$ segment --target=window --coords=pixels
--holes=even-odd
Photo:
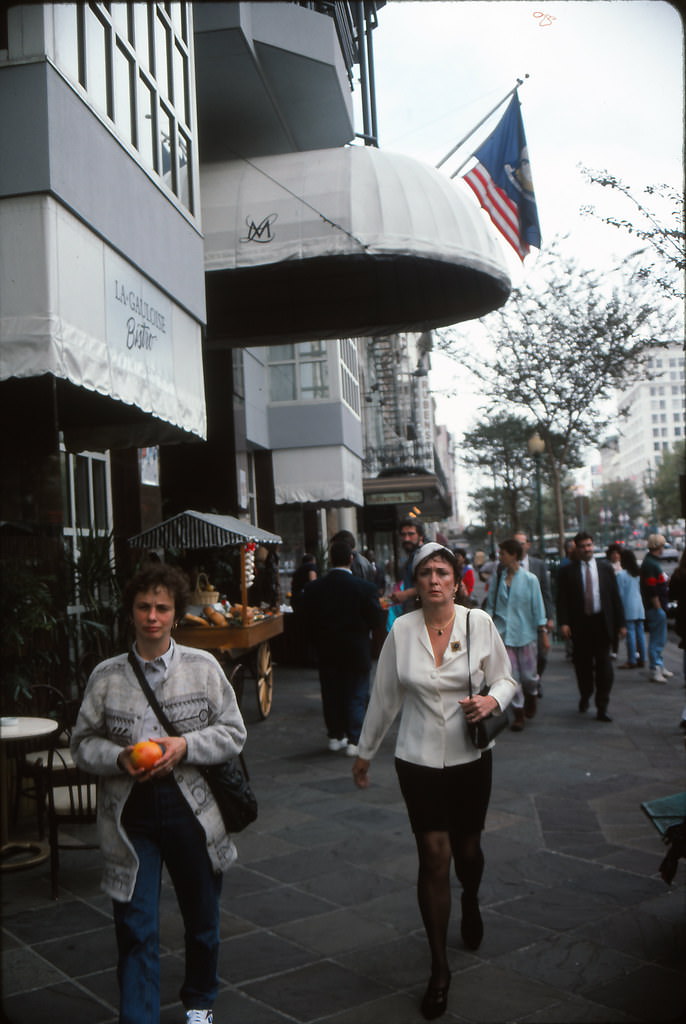
[[[339,341],[340,353],[341,381],[342,399],[359,417],[360,408],[359,365],[357,343],[355,339],[346,338]]]
[[[63,531],[65,546],[77,563],[83,555],[92,556],[96,546],[107,542],[112,530],[111,496],[109,458],[106,453],[85,452],[73,454],[63,451]],[[78,593],[71,611],[79,611],[81,607]]]
[[[110,122],[117,134],[146,169],[159,177],[167,188],[185,208],[194,213],[194,180],[190,172],[195,156],[195,140],[192,122],[194,106],[190,66],[191,60],[188,3],[137,3],[53,4],[55,36],[55,61],[63,73],[86,94],[89,102],[102,117]]]
[[[292,344],[270,346],[268,356],[270,388],[270,401],[275,402],[323,400],[330,397],[328,378],[328,354],[324,341],[315,341]]]

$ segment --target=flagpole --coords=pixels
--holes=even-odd
[[[525,80],[518,78],[515,87],[508,92],[474,127],[435,165],[436,169],[440,168],[491,116],[508,98],[514,94]],[[527,73],[525,79],[529,77]]]

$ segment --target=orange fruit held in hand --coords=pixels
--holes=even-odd
[[[142,741],[135,744],[130,754],[131,760],[135,767],[150,770],[163,755],[163,749],[161,745],[153,741]]]

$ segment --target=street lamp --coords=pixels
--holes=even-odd
[[[543,531],[540,462],[541,456],[545,449],[545,443],[537,431],[528,439],[528,447],[530,455],[534,458],[535,472],[536,498],[537,508],[537,524],[536,531],[538,535],[540,544],[540,557],[545,558],[545,547]]]
[[[609,543],[610,531],[610,527],[612,522],[613,516],[611,509],[601,508],[599,511],[599,517],[601,525],[601,534],[603,547]]]

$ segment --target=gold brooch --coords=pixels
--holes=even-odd
[[[460,650],[461,649],[461,645],[460,641],[452,641],[450,645],[452,651],[455,652]]]

